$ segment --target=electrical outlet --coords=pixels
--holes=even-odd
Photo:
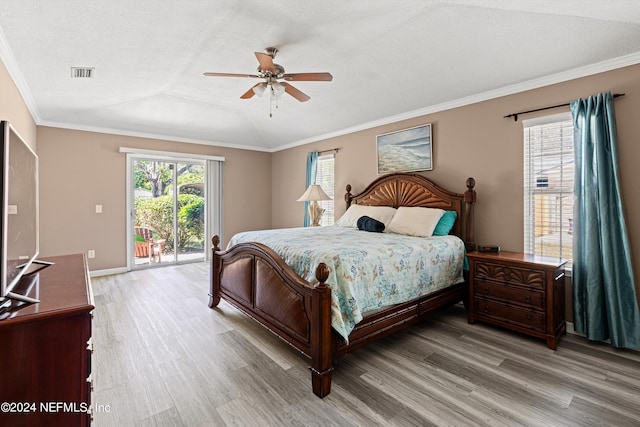
[[[91,258],[95,258],[95,250],[88,250],[87,253],[87,257],[91,259]]]
[[[97,213],[101,213],[103,212],[102,207],[102,205],[95,205],[95,212]]]

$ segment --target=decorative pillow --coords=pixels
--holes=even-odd
[[[441,209],[418,207],[399,207],[392,220],[387,226],[386,231],[398,234],[402,234],[421,237],[431,237],[436,226],[445,211]]]
[[[457,211],[445,211],[435,228],[433,232],[433,236],[445,236],[449,234],[455,223],[457,216]]]
[[[360,217],[364,216],[368,216],[377,220],[388,226],[396,211],[396,209],[392,207],[382,206],[369,206],[352,204],[342,216],[336,221],[335,225],[345,227],[357,228],[357,222]]]
[[[368,216],[363,216],[358,219],[357,224],[358,229],[371,232],[383,232],[385,228],[385,224],[375,219]]]

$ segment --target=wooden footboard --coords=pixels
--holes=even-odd
[[[296,275],[273,250],[259,243],[247,243],[239,244],[224,252],[220,252],[218,236],[213,236],[212,243],[210,308],[217,306],[221,297],[263,325],[299,351],[310,360],[313,390],[316,395],[323,397],[330,391],[333,356],[333,347],[331,321],[331,288],[325,283],[330,271],[324,262],[318,265],[315,274],[318,283],[313,285]]]

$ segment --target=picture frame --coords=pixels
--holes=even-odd
[[[432,139],[432,126],[430,123],[379,135],[376,136],[377,150],[377,169],[379,175],[397,172],[408,172],[429,170],[433,170]]]

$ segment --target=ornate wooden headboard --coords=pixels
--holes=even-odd
[[[457,212],[457,219],[452,232],[464,241],[468,250],[474,249],[473,211],[476,195],[474,188],[475,180],[469,177],[466,182],[467,189],[464,194],[460,194],[446,190],[422,175],[406,173],[397,173],[382,176],[373,181],[362,193],[351,195],[351,185],[347,185],[345,199],[347,208],[353,203],[361,205],[378,206],[391,206],[397,208],[401,206],[438,208],[446,210],[453,210]]]

